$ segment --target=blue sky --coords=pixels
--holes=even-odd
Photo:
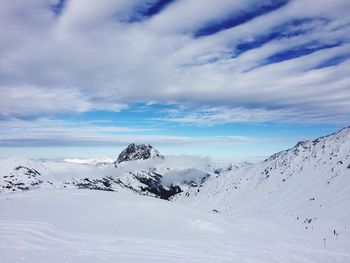
[[[49,0],[27,1],[14,0],[3,3],[0,12],[0,137],[0,156],[23,155],[35,158],[48,158],[114,156],[130,142],[149,143],[156,146],[163,154],[192,154],[210,156],[215,159],[259,160],[275,152],[292,146],[300,140],[309,139],[330,133],[349,124],[350,108],[350,17],[350,2],[346,0],[309,0],[236,0],[197,1],[193,0],[101,0]]]

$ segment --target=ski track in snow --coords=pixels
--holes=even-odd
[[[53,191],[40,190],[26,193],[4,194],[0,199],[0,211],[8,211],[0,214],[0,254],[2,263],[19,262],[162,262],[329,262],[350,262],[349,244],[350,237],[348,232],[337,238],[329,235],[325,248],[323,242],[323,231],[313,232],[307,231],[290,217],[280,216],[268,221],[264,216],[259,217],[210,215],[167,202],[149,197],[136,197],[126,193],[113,193],[87,190]],[[96,228],[94,214],[103,214],[108,217],[100,229]],[[144,212],[159,210],[144,220]],[[64,222],[74,209],[77,217]],[[31,217],[22,214],[26,212],[36,213]],[[81,215],[86,216],[87,220],[79,222]],[[64,201],[65,211],[58,205]],[[38,214],[38,211],[48,211],[46,215]],[[137,228],[134,224],[143,225],[145,229]],[[153,239],[148,237],[151,232],[155,233]],[[90,206],[90,211],[86,214],[86,205]],[[280,225],[272,220],[284,221]],[[121,224],[129,220],[130,224]],[[21,207],[27,207],[24,212]]]

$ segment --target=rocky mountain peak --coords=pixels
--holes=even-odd
[[[163,156],[154,148],[151,145],[147,144],[141,144],[139,145],[132,143],[125,149],[120,153],[115,163],[116,164],[117,164],[128,161],[137,160],[144,160],[156,158],[163,158]]]

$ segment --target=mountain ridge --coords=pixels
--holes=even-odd
[[[172,200],[186,205],[199,207],[207,211],[216,210],[226,214],[239,213],[286,213],[301,218],[316,218],[320,220],[336,220],[345,223],[350,221],[350,213],[347,208],[350,197],[350,128],[346,127],[334,133],[301,143],[297,143],[294,147],[277,153],[257,164],[230,170],[226,170],[215,176],[210,177],[203,186],[190,189],[173,197]]]
[[[134,143],[131,143],[120,153],[115,162],[115,166],[116,166],[121,163],[129,161],[144,160],[152,159],[157,158],[164,158],[164,156],[160,155],[159,151],[157,150],[152,146],[148,144],[140,144],[138,145]]]
[[[207,167],[202,170],[195,169],[194,167],[182,168],[180,162],[179,167],[167,168],[167,159],[149,144],[138,147],[134,144],[130,144],[119,156],[121,161],[116,169],[111,165],[104,165],[95,170],[106,168],[107,175],[91,175],[90,171],[77,176],[74,172],[77,166],[67,166],[73,171],[71,175],[64,177],[51,177],[49,169],[45,167],[45,163],[39,163],[24,159],[10,159],[0,164],[3,168],[0,180],[0,192],[22,191],[40,188],[72,188],[117,191],[121,189],[126,189],[138,194],[151,196],[191,205],[198,205],[207,210],[214,210],[230,212],[233,206],[243,211],[249,208],[257,210],[260,206],[263,210],[286,209],[291,213],[302,213],[307,214],[307,210],[314,210],[315,215],[324,213],[320,207],[330,207],[331,211],[336,208],[345,207],[346,200],[350,199],[350,190],[347,186],[350,176],[350,127],[346,127],[336,132],[311,140],[297,143],[294,147],[279,152],[256,164],[234,165],[227,167]],[[327,199],[327,194],[342,201],[335,205]],[[343,218],[350,216],[345,213],[336,212]],[[185,179],[195,173],[195,179]],[[164,179],[168,173],[171,179]]]

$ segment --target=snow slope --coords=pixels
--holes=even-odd
[[[67,262],[197,262],[287,262],[349,262],[350,258],[347,244],[338,240],[328,240],[325,248],[322,236],[314,236],[287,220],[278,225],[258,218],[248,218],[238,217],[231,221],[215,213],[209,214],[158,199],[136,195],[126,191],[113,192],[82,190],[40,190],[0,195],[0,254],[2,263],[25,262],[29,263],[48,262],[58,263]]]
[[[223,171],[219,174],[211,177],[201,186],[191,188],[187,191],[173,197],[173,201],[191,207],[205,211],[214,211],[233,220],[237,217],[266,219],[270,222],[279,225],[286,221],[290,221],[294,225],[300,225],[310,236],[333,241],[333,245],[342,243],[350,251],[349,233],[350,225],[350,211],[349,207],[350,195],[350,128],[345,128],[334,134],[311,141],[301,142],[291,149],[277,153],[260,163]],[[324,262],[337,262],[334,258],[333,260]]]
[[[334,134],[311,141],[299,143],[291,149],[277,153],[260,163],[222,171],[218,175],[210,177],[202,187],[192,188],[187,192],[183,193],[173,198],[181,202],[188,203],[192,202],[200,206],[227,211],[232,210],[246,212],[259,210],[268,211],[288,211],[295,214],[300,213],[311,217],[324,216],[342,221],[344,223],[350,223],[350,210],[346,209],[350,198],[350,128],[345,128]]]
[[[5,192],[22,191],[31,190],[39,188],[52,188],[53,182],[58,185],[56,179],[50,176],[50,172],[48,168],[41,162],[34,161],[26,158],[20,157],[14,157],[0,160],[0,193]]]

